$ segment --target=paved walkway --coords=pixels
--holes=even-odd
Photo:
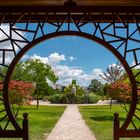
[[[92,133],[85,123],[81,116],[77,107],[77,105],[68,105],[62,116],[54,128],[51,133],[46,140],[96,140],[95,136]]]

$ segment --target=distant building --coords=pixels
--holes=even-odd
[[[61,90],[62,89],[62,85],[60,84],[55,84],[55,89]]]

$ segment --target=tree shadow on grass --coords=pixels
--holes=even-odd
[[[111,108],[107,106],[108,107],[99,108],[101,107],[91,107],[93,108],[90,107],[82,108],[82,110],[100,110],[98,109],[103,110],[105,109],[110,110]]]
[[[93,116],[95,117],[90,117],[91,120],[98,121],[113,121],[114,119],[114,117],[112,116],[98,116],[100,117]],[[120,121],[124,121],[124,118],[120,117],[119,119]]]

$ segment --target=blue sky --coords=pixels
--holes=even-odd
[[[82,86],[88,86],[91,80],[95,78],[103,82],[103,80],[99,77],[99,73],[101,74],[110,65],[117,62],[117,60],[113,54],[101,45],[95,42],[81,37],[73,36],[62,36],[64,37],[59,37],[50,39],[43,42],[35,46],[31,50],[27,52],[26,56],[43,60],[49,61],[51,66],[58,75],[60,79],[58,82],[60,84],[69,84],[72,79],[76,79],[78,83]],[[58,74],[61,73],[60,70],[65,71],[66,68],[66,70],[67,71],[62,74]],[[54,59],[52,63],[51,61],[53,60],[47,60],[49,59]],[[76,74],[75,75],[75,76],[72,75]],[[84,77],[82,78],[79,77]]]
[[[113,54],[101,45],[96,43],[96,42],[83,38],[74,36],[66,36],[64,37],[59,37],[51,39],[48,40],[43,42],[38,45],[37,45],[26,54],[30,55],[30,56],[34,54],[44,57],[48,56],[53,53],[59,53],[60,55],[64,54],[68,60],[68,57],[73,56],[71,57],[77,58],[72,61],[65,61],[61,62],[61,64],[65,64],[69,66],[74,66],[82,68],[88,72],[89,72],[94,68],[100,68],[104,70],[105,70],[108,65],[114,63],[116,63],[117,60]]]
[[[78,84],[82,86],[89,86],[91,79],[97,79],[101,81],[101,82],[105,82],[98,76],[104,72],[108,66],[117,63],[117,60],[114,55],[103,46],[95,42],[81,37],[73,36],[61,36],[63,37],[52,38],[41,43],[35,46],[30,50],[23,56],[22,60],[25,59],[25,60],[30,58],[35,59],[40,59],[44,63],[51,65],[56,74],[59,78],[59,81],[57,83],[64,85],[68,84],[74,79],[76,79]],[[127,41],[127,46],[128,46],[127,50],[135,49],[139,48],[139,42],[134,40],[139,40],[139,31],[135,32],[137,28],[136,24],[131,24],[129,31],[129,35],[132,39]],[[82,32],[87,32],[85,33],[93,34],[95,27],[89,23],[81,28]],[[56,31],[56,27],[52,27],[52,25],[45,24],[43,28],[45,35]],[[135,65],[133,51],[129,52],[131,53],[127,53],[126,58],[130,66]],[[126,28],[117,28],[116,32],[116,36],[126,38]],[[27,39],[27,40],[32,41],[34,34],[27,33],[25,32],[19,31],[20,35]],[[6,41],[1,43],[1,49],[9,48],[10,49],[14,49],[10,41]],[[9,65],[14,57],[13,53],[8,52],[6,55],[6,63]],[[9,25],[2,25],[1,28],[3,30],[9,35],[10,35],[9,29]],[[23,40],[16,32],[12,32],[12,39],[16,39]],[[117,50],[124,56],[125,43]],[[15,28],[25,29],[26,24],[17,24]],[[29,28],[36,31],[37,24],[31,23]],[[116,38],[106,35],[104,36],[107,41],[114,39]],[[108,33],[113,34],[112,27],[110,27],[104,32]],[[1,32],[0,35],[2,40],[8,39],[6,38],[8,37]],[[140,50],[136,52],[138,62],[140,62]],[[121,45],[122,40],[114,44],[110,44],[117,48],[120,43]],[[60,31],[64,31],[67,24],[63,25]],[[103,29],[110,23],[100,25]],[[101,36],[99,30],[96,35],[99,39]],[[41,36],[41,34],[38,29],[37,38]],[[19,48],[14,44],[15,49],[18,53]],[[2,56],[0,53],[0,61],[2,61]],[[116,27],[117,26],[124,26],[117,23]],[[72,30],[76,29],[71,25]],[[21,47],[27,44],[20,44]]]

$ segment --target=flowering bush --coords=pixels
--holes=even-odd
[[[27,104],[31,103],[29,102],[32,97],[31,98],[31,94],[34,88],[32,84],[30,83],[25,82],[21,81],[11,80],[9,84],[9,99],[11,104],[15,104],[22,105],[24,103],[29,103]],[[0,84],[0,90],[4,89],[3,88],[3,84]]]
[[[23,103],[30,104],[30,99],[32,98],[31,95],[32,91],[34,88],[32,84],[30,83],[25,82],[21,81],[11,80],[9,84],[9,98],[10,104],[12,108],[13,114],[15,115],[15,119],[18,115],[18,113],[20,109],[21,105],[25,104]],[[3,89],[3,84],[1,81],[0,84],[1,82],[0,87],[1,92]]]

